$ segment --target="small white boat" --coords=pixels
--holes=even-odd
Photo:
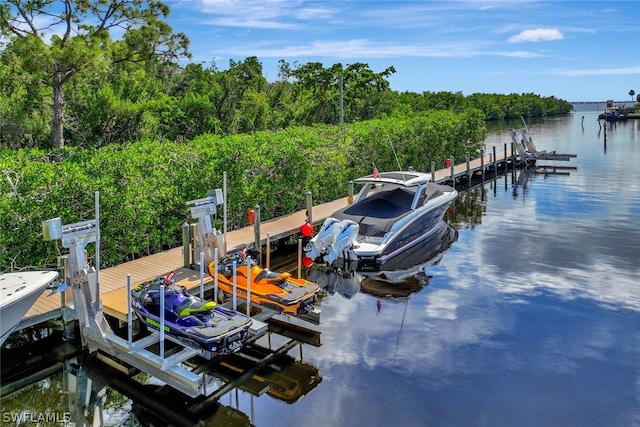
[[[44,290],[54,281],[58,278],[58,273],[54,271],[25,271],[23,272],[13,272],[0,274],[0,327],[1,331],[0,342],[0,347],[21,321],[26,313],[36,301]]]
[[[430,174],[412,171],[377,172],[358,179],[354,183],[363,185],[353,203],[335,212],[326,219],[318,233],[305,248],[305,255],[317,263],[321,257],[323,262],[332,265],[337,259],[357,260],[357,271],[378,271],[390,260],[417,244],[437,231],[444,220],[443,216],[458,194],[453,187],[432,182]]]

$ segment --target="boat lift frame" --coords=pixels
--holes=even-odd
[[[65,280],[72,286],[74,305],[80,328],[82,343],[92,353],[100,350],[121,360],[140,370],[148,373],[174,388],[191,397],[213,393],[218,379],[205,373],[197,374],[184,366],[183,362],[199,354],[199,350],[188,347],[175,339],[176,344],[181,345],[182,349],[168,357],[164,356],[164,327],[160,327],[160,334],[152,334],[134,342],[130,328],[127,340],[115,334],[103,315],[99,289],[99,193],[95,192],[95,205],[96,219],[62,226],[60,217],[44,221],[42,225],[45,240],[61,240],[64,248],[69,249],[69,259],[65,273]],[[86,262],[86,246],[91,243],[95,243],[95,253],[96,267],[89,267]],[[159,343],[161,350],[159,355],[147,349]],[[129,329],[132,324],[130,297],[129,300]],[[130,278],[128,278],[128,293],[130,296]]]
[[[208,372],[198,372],[198,368],[187,361],[202,354],[204,350],[191,347],[164,332],[163,299],[161,299],[161,318],[159,331],[133,342],[133,314],[131,298],[131,276],[127,275],[127,317],[128,323],[127,338],[122,338],[114,333],[103,314],[99,288],[99,246],[100,242],[99,213],[99,193],[95,192],[95,219],[64,225],[59,217],[43,221],[42,226],[45,241],[61,240],[64,248],[69,249],[69,261],[65,267],[64,278],[72,289],[74,306],[80,329],[82,344],[91,353],[98,352],[98,357],[110,364],[119,365],[118,361],[101,356],[98,350],[156,378],[171,387],[192,398],[200,396],[218,396],[229,390],[232,384],[220,385],[220,379]],[[212,252],[212,257],[207,259],[217,260],[220,241],[219,235],[212,226],[211,215],[216,215],[216,206],[223,203],[222,191],[218,189],[205,198],[190,202],[192,215],[200,221],[200,238]],[[276,321],[270,318],[277,313],[263,308],[262,313],[252,318],[250,332],[253,336],[249,341],[257,339],[270,330],[270,326],[261,320]],[[291,324],[292,331],[278,332],[285,337],[294,334],[292,342],[307,342],[316,346],[320,345],[318,333],[314,332],[312,339],[301,333],[305,328]],[[95,268],[87,265],[87,245],[95,243]],[[178,344],[167,357],[164,350],[165,339]],[[276,352],[285,352],[292,346],[291,342]],[[201,251],[201,276],[205,257]],[[159,351],[148,349],[153,346],[159,346]],[[247,312],[249,316],[251,304],[247,303]],[[203,281],[201,277],[201,295],[203,292]],[[232,383],[237,386],[238,381]]]

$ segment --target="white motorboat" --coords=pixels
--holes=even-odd
[[[378,271],[389,261],[441,229],[444,214],[457,196],[457,192],[454,187],[433,183],[430,174],[412,171],[393,171],[372,174],[358,179],[354,183],[363,185],[353,203],[335,212],[324,222],[316,236],[311,239],[305,250],[305,256],[316,262],[322,262],[331,265],[339,259],[357,260],[357,271]]]
[[[57,279],[59,274],[54,271],[25,271],[23,272],[13,272],[0,274],[0,327],[1,331],[0,342],[0,347],[12,332],[22,320],[24,316],[39,297],[44,289]]]

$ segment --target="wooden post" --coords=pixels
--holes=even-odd
[[[353,203],[354,195],[354,183],[353,181],[349,181],[349,191],[348,195],[347,204],[351,205]]]
[[[258,252],[257,259],[259,264],[261,264],[261,254],[260,231],[260,209],[259,205],[255,205],[254,210],[254,249]]]
[[[480,152],[481,166],[482,178],[483,183],[485,179],[484,156],[485,156],[484,152],[484,149],[481,149]]]
[[[431,179],[434,183],[435,181],[435,161],[431,161]]]
[[[507,170],[507,143],[504,143],[503,150],[504,148],[504,162],[505,170]]]
[[[471,185],[471,181],[470,162],[470,157],[468,152],[465,153],[466,159],[466,170],[468,182],[469,187]]]
[[[454,156],[450,157],[450,177],[452,186],[455,186],[455,169]]]
[[[183,251],[183,268],[190,268],[190,228],[189,224],[185,221],[182,225],[182,229]]]
[[[195,251],[196,245],[197,227],[197,223],[193,223],[189,225],[190,229],[190,240],[191,244],[190,253],[190,259],[194,261],[195,263],[196,257],[196,249]]]
[[[267,233],[266,238],[266,248],[265,246],[266,254],[266,260],[265,267],[268,268],[270,267],[270,233]]]
[[[307,219],[309,223],[309,224],[313,225],[312,212],[312,192],[307,190],[306,194],[307,214]]]
[[[497,176],[497,161],[496,152],[496,148],[497,147],[493,146],[493,160],[494,172],[494,176]]]

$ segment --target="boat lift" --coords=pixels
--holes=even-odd
[[[190,209],[191,217],[198,220],[197,228],[198,238],[196,241],[195,253],[199,253],[204,254],[204,259],[199,261],[205,265],[217,258],[214,254],[216,248],[220,256],[226,256],[226,246],[224,240],[224,235],[214,228],[212,222],[212,216],[217,214],[217,206],[224,203],[224,195],[222,189],[216,189],[209,192],[207,197],[186,202]]]
[[[532,163],[538,160],[568,161],[572,158],[576,158],[576,154],[572,154],[556,153],[555,151],[537,150],[537,149],[526,127],[523,127],[521,134],[522,134],[522,139],[518,140],[518,132],[513,128],[511,134],[513,143],[516,148],[521,159],[525,163]]]
[[[160,328],[160,334],[152,334],[134,342],[132,338],[132,315],[130,295],[130,277],[127,284],[128,300],[128,338],[124,339],[116,335],[110,327],[103,314],[99,288],[99,245],[100,241],[98,195],[96,191],[95,200],[96,219],[62,226],[60,217],[44,221],[42,225],[45,240],[61,240],[64,248],[69,249],[69,261],[65,269],[65,280],[72,288],[74,305],[80,328],[82,344],[92,353],[100,350],[121,360],[142,371],[146,372],[174,388],[191,397],[210,394],[216,390],[217,379],[209,374],[196,374],[182,363],[198,355],[201,351],[186,346],[182,343],[175,341],[182,349],[165,358],[164,351],[164,328]],[[85,249],[89,243],[95,243],[95,252],[96,268],[87,265]],[[148,349],[160,343],[160,355]],[[171,337],[167,336],[169,340],[174,341]]]
[[[202,354],[202,349],[192,347],[165,333],[164,320],[162,315],[160,331],[134,341],[132,328],[133,316],[131,305],[131,279],[127,277],[127,318],[128,325],[127,338],[122,338],[114,333],[103,314],[99,286],[99,246],[100,242],[99,211],[99,194],[95,193],[95,219],[63,226],[60,217],[44,221],[42,225],[44,240],[61,240],[63,247],[69,249],[69,260],[65,267],[64,277],[73,294],[74,308],[79,324],[82,345],[92,353],[100,351],[153,376],[164,383],[192,398],[203,396],[211,397],[219,395],[233,386],[237,386],[238,380],[220,387],[220,379],[211,372],[200,372],[197,366],[187,361]],[[217,259],[218,250],[222,250],[220,235],[212,226],[211,218],[216,212],[216,205],[222,204],[222,192],[216,189],[209,197],[189,202],[192,215],[199,220],[200,242],[204,242],[201,254],[201,273],[204,266],[203,260],[205,249],[212,253],[207,259]],[[249,332],[254,336],[247,342],[253,342],[273,327],[278,334],[293,340],[273,354],[286,352],[292,344],[305,342],[319,347],[319,333],[300,326],[269,319],[269,324],[257,319],[267,320],[277,313],[265,309],[254,318]],[[87,245],[95,243],[95,268],[87,265]],[[165,355],[165,339],[176,344],[169,355]],[[105,357],[100,357],[104,362],[116,365],[119,363]],[[162,314],[164,299],[160,299]],[[203,292],[203,280],[201,280],[201,295]],[[261,362],[270,360],[271,355]]]

